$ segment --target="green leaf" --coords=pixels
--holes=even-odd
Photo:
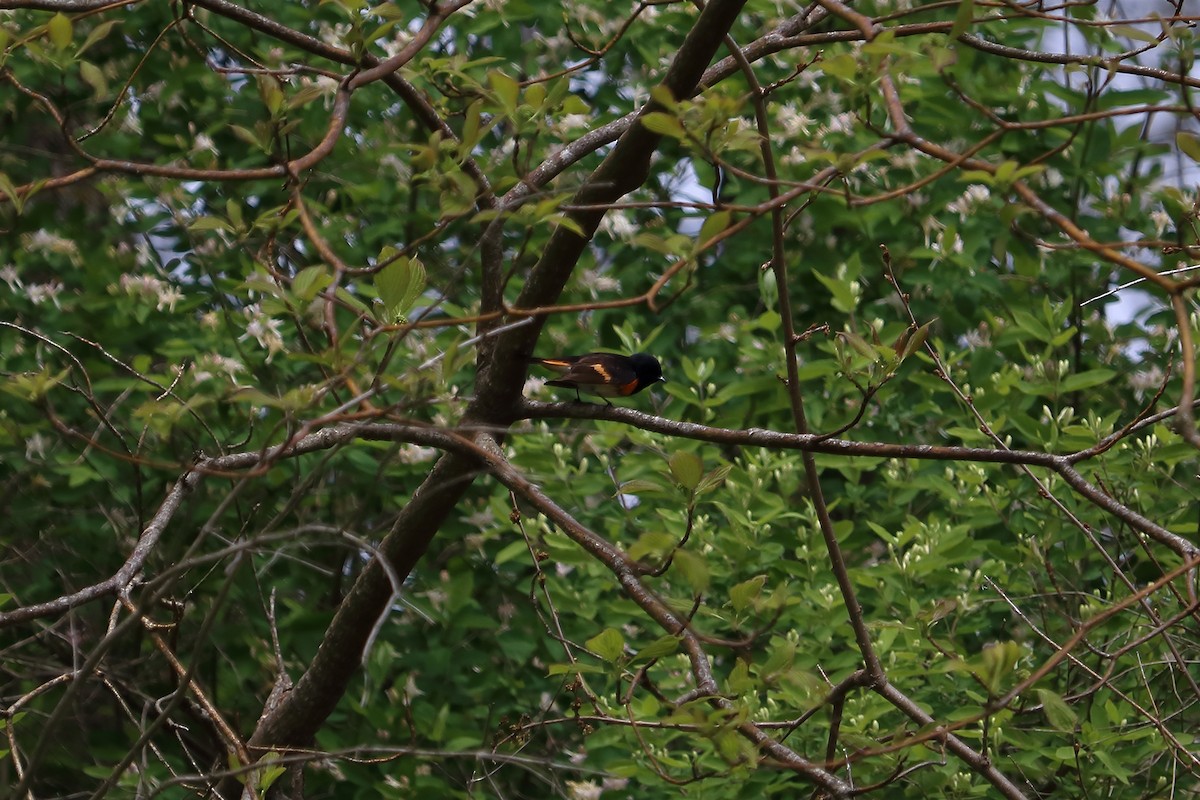
[[[681,140],[686,137],[686,132],[680,121],[673,115],[663,112],[652,112],[642,116],[640,121],[643,126],[652,132]]]
[[[759,575],[735,585],[730,591],[730,601],[735,611],[741,612],[747,608],[760,596],[767,579],[767,575]]]
[[[499,566],[509,561],[525,555],[529,552],[528,546],[524,539],[518,539],[501,549],[492,562],[495,566]]]
[[[1067,732],[1074,731],[1077,723],[1077,717],[1075,713],[1059,694],[1045,689],[1038,689],[1036,692],[1050,725],[1057,730]]]
[[[701,228],[696,242],[701,245],[707,242],[729,226],[731,219],[731,213],[728,211],[719,211],[712,214],[706,219]]]
[[[0,171],[0,192],[5,199],[12,204],[18,215],[23,214],[24,202],[26,198],[21,196],[17,191],[15,185],[6,173]]]
[[[1117,376],[1117,372],[1113,370],[1100,368],[1069,375],[1062,379],[1058,389],[1063,392],[1074,392],[1105,384]]]
[[[621,634],[614,628],[607,628],[600,633],[585,642],[586,648],[602,659],[611,663],[615,662],[623,656],[624,650],[624,640]]]
[[[333,278],[325,267],[319,265],[302,269],[292,280],[292,291],[303,302],[311,301],[320,291],[332,283]]]
[[[642,493],[662,492],[665,488],[657,482],[649,479],[634,479],[621,484],[619,493],[624,494],[636,495]]]
[[[525,91],[525,102],[535,110],[541,110],[545,102],[547,95],[547,90],[544,83],[533,83]]]
[[[1129,778],[1132,773],[1124,766],[1109,752],[1103,747],[1098,747],[1088,751],[1093,755],[1103,764],[1107,773],[1114,777],[1123,784],[1128,786],[1130,782]]]
[[[50,41],[55,50],[61,52],[69,46],[73,35],[73,26],[70,18],[60,12],[54,15],[47,23],[47,33]]]
[[[811,273],[828,289],[832,296],[834,309],[846,313],[854,312],[858,304],[858,297],[851,280],[847,278],[832,278],[815,270]]]
[[[709,587],[710,577],[707,562],[700,556],[689,550],[682,549],[675,552],[673,561],[672,572],[678,571],[695,594],[703,593]]]
[[[271,765],[255,769],[258,791],[263,792],[269,789],[276,780],[287,771],[285,766],[276,764],[280,757],[279,752],[271,751],[263,756],[257,765]]]
[[[648,531],[639,536],[637,541],[630,546],[628,552],[630,557],[636,560],[648,555],[660,556],[670,552],[675,547],[676,539],[672,534],[662,531]]]
[[[516,111],[520,89],[519,83],[514,79],[499,70],[493,70],[488,72],[488,82],[506,112],[511,114]]]
[[[425,288],[426,284],[426,272],[421,262],[417,258],[399,257],[375,274],[375,286],[389,317],[394,320],[399,318],[408,310]],[[390,247],[380,254],[380,260],[386,260],[389,256]]]
[[[728,464],[719,467],[705,474],[695,488],[695,494],[699,495],[720,487],[725,481],[728,475],[732,469],[734,465]]]
[[[550,677],[558,675],[579,673],[592,674],[602,674],[605,670],[597,665],[578,662],[573,664],[559,663],[550,664],[547,669],[547,676]]]
[[[1179,131],[1176,135],[1176,145],[1178,149],[1194,161],[1200,162],[1200,136],[1186,131]]]
[[[668,464],[670,471],[678,484],[689,491],[695,490],[698,485],[702,475],[703,467],[701,458],[693,453],[686,451],[677,451],[670,456]]]
[[[911,336],[908,340],[901,355],[902,358],[906,358],[921,350],[927,340],[931,327],[937,320],[937,317],[919,327]]]
[[[80,77],[88,86],[92,88],[95,97],[100,98],[105,97],[108,93],[108,85],[103,73],[96,65],[89,61],[83,61],[79,63]]]
[[[1012,674],[1019,659],[1020,653],[1020,646],[1013,641],[992,644],[984,647],[980,657],[981,668],[975,672],[992,695],[998,694],[1001,688]]]
[[[94,44],[107,37],[113,28],[121,20],[107,20],[97,25],[91,29],[83,42],[75,53],[75,57],[78,58],[84,54]]]
[[[257,84],[260,96],[271,115],[275,117],[283,106],[285,97],[279,80],[272,75],[259,73],[257,77]]]
[[[208,216],[202,216],[194,220],[188,225],[188,229],[194,232],[213,231],[217,230],[231,232],[235,229],[226,221],[216,217]]]
[[[1048,343],[1054,339],[1056,334],[1041,320],[1029,313],[1019,309],[1013,309],[1013,320],[1019,329],[1033,336],[1040,341]]]
[[[638,651],[632,660],[636,662],[654,660],[674,653],[679,649],[680,640],[674,636],[667,635],[659,638],[645,647]]]
[[[874,348],[861,336],[851,331],[843,331],[837,335],[846,341],[851,345],[853,349],[873,362],[877,360],[877,354]]]

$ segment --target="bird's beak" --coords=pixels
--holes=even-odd
[[[660,377],[659,380],[659,382],[667,383],[667,379],[664,377]]]

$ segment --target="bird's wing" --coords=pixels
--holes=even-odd
[[[624,385],[636,380],[637,376],[634,371],[611,358],[606,358],[601,354],[590,354],[575,359],[559,380],[583,385],[594,384],[609,384]]]

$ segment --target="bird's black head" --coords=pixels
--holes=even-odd
[[[661,365],[655,357],[644,353],[635,353],[629,357],[630,363],[637,375],[639,383],[639,391],[644,388],[654,383],[667,381],[662,374]]]

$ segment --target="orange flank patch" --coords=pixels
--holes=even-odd
[[[627,396],[633,394],[638,387],[639,381],[636,379],[628,383],[624,384],[619,387],[620,394],[623,396]]]

